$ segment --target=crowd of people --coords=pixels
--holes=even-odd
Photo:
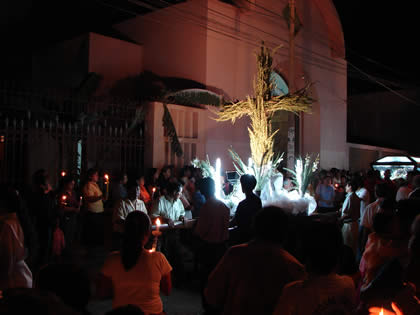
[[[173,285],[181,287],[187,281],[182,247],[188,246],[194,255],[204,314],[368,314],[382,307],[391,314],[419,314],[420,273],[420,175],[415,171],[409,172],[406,179],[391,180],[388,170],[382,175],[376,171],[353,173],[335,169],[318,171],[314,176],[308,190],[317,200],[317,210],[309,216],[294,216],[276,207],[264,207],[256,189],[256,178],[251,175],[241,175],[240,183],[245,199],[239,203],[234,214],[229,207],[215,197],[215,184],[212,178],[202,178],[201,170],[188,166],[178,171],[174,167],[166,166],[160,170],[152,169],[145,173],[104,174],[96,169],[89,169],[83,182],[68,174],[61,175],[57,189],[53,189],[46,170],[35,172],[31,189],[18,189],[13,186],[5,186],[0,191],[0,313],[12,314],[38,310],[43,314],[87,314],[87,305],[91,299],[113,298],[113,310],[108,314],[165,314],[160,294],[170,295]],[[96,279],[89,278],[83,267],[69,262],[76,248],[86,248],[86,255],[93,253],[95,248],[106,245],[107,234],[111,240],[107,245],[110,251]],[[293,181],[285,175],[284,190],[294,190]],[[169,228],[152,231],[157,219]],[[227,183],[223,186],[227,195],[232,187]],[[108,231],[107,219],[111,223]]]

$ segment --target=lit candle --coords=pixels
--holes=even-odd
[[[66,172],[64,171],[62,171],[61,174],[62,177],[66,176]]]
[[[106,199],[108,199],[109,189],[109,175],[107,174],[104,175],[105,180],[106,190]]]
[[[66,195],[62,195],[61,199],[63,204],[66,205],[67,196]]]
[[[156,232],[159,232],[160,227],[161,223],[159,217],[156,221]]]

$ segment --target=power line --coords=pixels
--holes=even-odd
[[[379,81],[367,73],[360,69],[351,63],[349,61],[348,64],[359,72],[364,75],[373,82],[374,82],[388,90],[394,94],[405,100],[418,106],[420,106],[420,104],[415,101],[396,91]]]
[[[271,36],[287,44],[289,44],[288,40],[286,40],[271,33],[267,32],[249,24],[242,21],[238,21],[238,20],[228,16],[216,10],[200,5],[204,8],[211,11],[216,12],[220,15],[228,18],[240,23]],[[325,59],[325,66],[333,66],[327,62],[335,63],[339,66],[343,66],[343,64],[333,59],[326,57],[323,55],[315,52],[309,49],[296,44],[296,47],[309,52],[312,55],[317,55],[321,58]],[[214,20],[209,19],[205,16],[198,16],[200,19],[200,21],[207,18],[210,22],[221,25],[224,28],[231,28],[231,27]],[[181,9],[173,5],[173,9],[185,14],[192,16],[197,17],[197,15],[187,11]],[[280,15],[275,12],[265,9],[275,15],[282,17],[283,20],[285,18],[281,15]],[[168,1],[161,0],[160,2],[165,3],[169,5]],[[129,0],[133,3],[137,2],[137,0]],[[328,47],[330,46],[320,43],[323,45]],[[141,6],[141,2],[137,4]],[[319,59],[318,61],[323,60]],[[278,45],[274,45],[274,47]],[[313,56],[310,57],[314,58]],[[303,51],[302,54],[303,56]]]
[[[178,13],[179,16],[190,19],[194,24],[206,29],[222,35],[226,36],[230,38],[244,42],[255,47],[259,47],[260,46],[251,40],[253,39],[246,38],[242,35],[243,36],[236,34],[228,33],[224,31],[217,30],[208,26],[208,23],[203,24],[201,21],[206,17],[194,15],[189,12],[186,12],[188,16],[183,15]],[[317,64],[316,61],[323,62],[322,60],[315,60],[315,63],[307,61],[309,60],[304,59],[305,55],[302,55],[302,58],[297,57],[304,63],[311,65],[316,66],[325,70],[334,72],[338,74],[345,75],[345,73],[340,73],[336,71],[338,69],[331,69],[327,67],[333,65],[328,64]],[[226,30],[226,25],[216,21],[210,19],[210,22],[221,25]],[[115,8],[113,9],[121,9],[114,6],[107,3],[102,4]],[[174,8],[178,11],[185,13],[185,11],[178,8]],[[143,18],[155,21],[146,15]],[[287,56],[286,54],[282,54],[279,49],[277,52],[280,55]],[[198,17],[201,20],[198,22],[194,19]],[[272,45],[274,47],[277,45],[273,42]],[[271,34],[273,37],[277,37],[275,35]],[[135,14],[137,13],[130,11],[128,11]],[[163,24],[160,20],[158,23]],[[312,55],[311,58],[315,58]],[[345,70],[344,66],[342,70]],[[126,12],[127,10],[122,9]]]

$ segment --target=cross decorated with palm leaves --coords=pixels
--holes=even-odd
[[[215,112],[217,115],[216,121],[230,121],[234,124],[236,120],[246,116],[250,118],[252,124],[248,128],[252,158],[256,166],[260,167],[267,164],[273,160],[274,153],[273,151],[274,137],[278,130],[272,130],[271,119],[276,112],[282,110],[292,112],[296,114],[303,112],[311,112],[313,99],[308,94],[311,84],[307,85],[303,88],[294,93],[280,96],[272,96],[273,84],[271,79],[272,67],[272,55],[275,53],[276,49],[271,50],[262,44],[261,49],[256,56],[257,62],[257,74],[254,80],[254,97],[247,96],[245,100],[239,101],[235,103],[224,105],[219,112]]]

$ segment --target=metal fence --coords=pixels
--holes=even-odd
[[[125,171],[143,168],[143,138],[144,124],[141,119],[142,108],[134,102],[123,101],[119,102],[92,99],[84,100],[47,95],[33,94],[23,91],[0,89],[0,183],[29,183],[33,172],[40,168],[47,169],[54,184],[58,181],[59,173],[63,170],[69,173],[80,174],[90,167],[97,167],[108,172]]]

